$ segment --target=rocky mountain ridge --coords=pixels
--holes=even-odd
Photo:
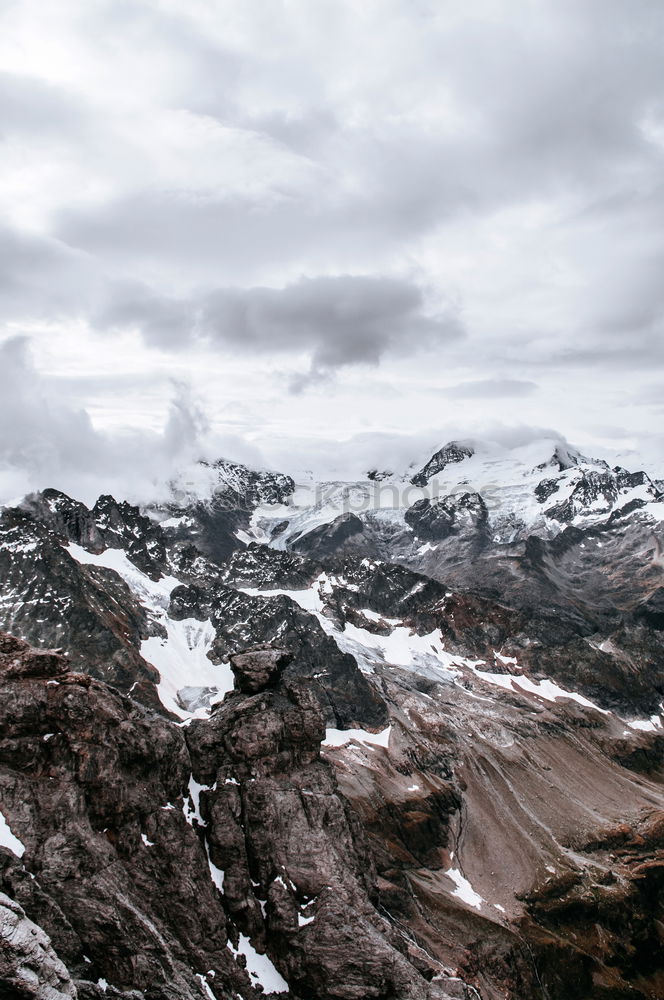
[[[489,459],[451,443],[428,462],[426,495],[404,475],[312,490],[277,474],[257,473],[222,462],[203,470],[215,487],[208,498],[178,492],[170,503],[149,509],[103,496],[90,508],[51,488],[0,514],[0,628],[14,635],[0,640],[4,719],[0,747],[1,925],[7,929],[0,958],[0,980],[10,997],[122,996],[136,1000],[251,997],[263,990],[296,1000],[441,1000],[445,998],[587,1000],[664,996],[664,964],[657,956],[662,894],[664,623],[659,486],[642,473],[609,467],[556,444],[546,460],[493,467],[494,494],[480,480]]]

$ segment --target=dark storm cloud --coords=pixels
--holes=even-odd
[[[108,306],[95,317],[99,325],[109,327],[137,326],[148,342],[170,349],[183,349],[199,340],[237,352],[261,355],[304,354],[311,362],[311,379],[350,364],[378,364],[384,356],[414,353],[432,344],[441,347],[463,336],[462,324],[452,311],[436,315],[427,314],[423,291],[409,281],[388,278],[346,275],[333,277],[304,278],[283,288],[221,289],[187,301],[156,297],[139,284],[116,286]]]
[[[377,364],[385,354],[415,351],[434,342],[441,347],[462,335],[461,325],[455,316],[436,317],[426,316],[423,293],[418,287],[404,280],[344,275],[301,280],[281,290],[256,288],[237,293],[218,292],[209,297],[202,311],[201,324],[211,337],[248,350],[297,351],[311,352],[313,370],[331,369],[356,363]]]

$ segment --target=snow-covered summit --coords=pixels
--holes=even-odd
[[[350,514],[364,522],[382,523],[388,531],[409,524],[408,511],[421,511],[424,505],[453,507],[464,496],[477,496],[488,513],[487,525],[495,542],[507,543],[531,533],[551,538],[567,524],[589,524],[638,511],[657,521],[664,518],[661,488],[643,471],[631,472],[616,465],[612,470],[605,460],[586,456],[572,446],[556,438],[545,438],[512,448],[493,442],[450,441],[435,452],[414,476],[411,469],[399,473],[372,471],[358,481],[309,482],[297,484],[284,502],[271,501],[256,505],[248,536],[282,549],[297,547],[305,535]]]

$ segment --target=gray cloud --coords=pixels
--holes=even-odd
[[[19,231],[6,225],[0,225],[0,319],[21,320],[40,317],[54,320],[62,316],[69,318],[87,309],[93,300],[98,283],[94,268],[83,255],[47,237]]]
[[[48,83],[34,76],[0,71],[0,139],[16,134],[35,132],[43,138],[59,141],[63,135],[80,132],[85,126],[87,117],[80,97],[69,94],[62,88]]]
[[[5,334],[39,325],[52,353],[88,324],[100,353],[112,354],[138,330],[161,369],[177,370],[185,351],[193,379],[203,382],[209,357],[273,366],[272,385],[263,385],[264,410],[252,399],[252,425],[267,425],[284,387],[325,390],[292,397],[279,425],[293,432],[328,406],[330,421],[353,418],[361,428],[379,419],[429,428],[437,416],[438,380],[454,384],[449,397],[474,403],[462,408],[484,420],[499,399],[518,399],[521,418],[534,424],[565,420],[567,435],[604,423],[596,419],[622,392],[638,399],[641,381],[650,385],[664,364],[663,226],[664,76],[664,6],[657,0],[468,1],[463,8],[421,0],[396,0],[359,9],[349,0],[330,6],[295,0],[268,17],[260,0],[228,0],[228,20],[211,17],[205,4],[100,2],[83,7],[75,0],[61,0],[56,14],[37,0],[0,5],[5,62],[0,73],[0,215],[0,318]],[[643,407],[624,419],[638,436],[657,415]],[[118,391],[117,420],[131,397]],[[97,438],[82,426],[81,447]]]
[[[506,378],[496,378],[465,382],[445,389],[445,394],[457,398],[469,398],[494,399],[526,396],[536,391],[538,387],[536,383],[530,381]]]
[[[428,315],[423,291],[410,281],[392,278],[344,275],[333,277],[304,278],[283,288],[221,289],[187,301],[158,297],[140,285],[130,284],[114,288],[114,294],[106,308],[97,314],[96,321],[102,326],[138,326],[148,341],[167,348],[182,349],[199,339],[243,353],[262,355],[305,354],[310,360],[310,374],[296,383],[300,388],[341,367],[356,364],[377,364],[384,356],[412,353],[432,344],[439,348],[463,336],[462,324],[452,310],[436,315]]]
[[[433,342],[440,348],[462,335],[461,324],[455,315],[432,316],[426,315],[423,292],[416,286],[404,280],[344,275],[330,278],[303,279],[281,290],[257,288],[239,293],[218,292],[209,297],[201,313],[201,327],[212,337],[249,350],[286,350],[311,352],[312,371],[316,373],[356,363],[377,364],[386,353],[414,352]]]
[[[74,208],[62,213],[57,231],[66,241],[114,259],[123,252],[136,262],[154,253],[200,263],[211,258],[229,268],[288,258],[298,264],[341,251],[364,259],[383,244],[410,238],[459,213],[485,211],[517,200],[550,195],[566,187],[594,196],[641,170],[657,170],[658,154],[641,129],[641,121],[656,106],[664,79],[658,41],[664,16],[655,3],[639,3],[628,12],[612,4],[614,22],[598,16],[596,0],[576,5],[543,3],[538,17],[518,3],[505,3],[502,18],[423,16],[419,32],[404,16],[405,6],[394,5],[393,14],[410,31],[416,68],[403,54],[393,67],[396,88],[416,69],[419,81],[412,99],[414,114],[399,114],[399,98],[388,89],[383,103],[369,82],[366,94],[360,88],[355,101],[359,115],[368,113],[368,102],[376,103],[376,121],[348,122],[342,94],[335,100],[319,71],[297,51],[288,69],[280,65],[287,86],[278,88],[269,113],[257,114],[245,89],[253,72],[257,91],[273,82],[275,67],[265,63],[256,50],[219,51],[189,27],[184,33],[185,64],[191,69],[199,52],[209,68],[208,82],[223,82],[226,99],[215,115],[223,125],[255,130],[300,154],[317,169],[312,184],[287,186],[249,196],[226,190],[219,196],[193,197],[191,189],[144,187],[92,208]],[[201,112],[201,80],[182,71],[183,55],[172,50],[177,24],[152,12],[141,15],[169,42],[183,82],[178,95],[183,106]],[[427,97],[433,103],[444,97],[464,124],[431,130],[416,114],[427,107]],[[391,25],[388,17],[374,42],[374,59],[392,49]],[[314,30],[312,57],[325,40]],[[350,58],[363,58],[349,36]],[[368,73],[381,71],[368,55]]]

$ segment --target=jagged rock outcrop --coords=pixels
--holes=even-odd
[[[577,449],[565,444],[560,443],[555,446],[550,458],[545,462],[538,466],[538,470],[543,470],[547,468],[555,468],[558,472],[563,472],[581,465],[594,465],[608,470],[608,464],[602,460],[591,459],[581,454]]]
[[[451,441],[436,452],[416,475],[412,477],[411,484],[418,486],[426,486],[430,479],[444,470],[448,465],[462,462],[465,458],[470,458],[475,453],[472,444],[455,441]]]
[[[249,528],[252,513],[259,505],[272,505],[279,506],[288,502],[295,488],[293,479],[283,473],[253,470],[241,464],[222,459],[215,462],[200,461],[198,469],[202,482],[176,481],[171,486],[172,497],[169,502],[152,508],[151,512],[158,518],[169,538],[195,543],[199,551],[214,562],[221,563],[243,544],[237,535]]]
[[[77,991],[66,968],[55,953],[48,937],[41,928],[28,919],[21,905],[0,891],[0,985],[6,1000],[29,1000],[77,1000]]]
[[[364,529],[363,521],[355,514],[351,513],[344,513],[329,523],[316,527],[293,540],[292,545],[295,550],[305,555],[314,555],[318,558],[331,555],[346,542],[354,536],[362,533]]]
[[[227,946],[226,916],[212,881],[201,842],[183,814],[181,801],[192,771],[183,731],[87,675],[70,672],[66,658],[52,653],[37,653],[20,641],[4,636],[0,645],[0,800],[7,823],[26,848],[20,861],[8,850],[1,851],[2,887],[46,933],[74,980],[105,981],[123,990],[149,991],[155,998],[199,1000],[202,991],[196,976],[213,970],[246,997],[254,995]]]
[[[245,509],[250,511],[259,504],[283,504],[292,494],[296,485],[291,477],[278,472],[253,470],[243,465],[226,460],[220,460],[213,462],[201,462],[202,466],[213,470],[216,480],[214,495],[218,502],[224,501],[229,509]]]
[[[320,745],[325,733],[323,715],[310,689],[299,681],[280,677],[280,651],[256,650],[233,657],[232,663],[240,691],[252,692],[249,697],[229,695],[207,722],[193,722],[187,735],[196,776],[206,786],[201,795],[201,815],[206,826],[211,861],[224,871],[224,894],[234,921],[252,940],[273,942],[275,961],[294,992],[310,997],[349,1000],[392,997],[422,1000],[449,996],[442,984],[432,986],[408,960],[406,943],[375,907],[376,891],[373,861],[357,819],[338,791],[332,770],[320,758]],[[430,977],[438,970],[434,962],[429,969]],[[227,754],[220,760],[220,746]]]
[[[154,683],[159,674],[139,656],[141,638],[148,634],[145,610],[120,577],[114,572],[103,567],[81,566],[62,545],[62,539],[31,512],[11,507],[0,513],[0,627],[24,637],[34,643],[66,650],[75,664],[83,666],[108,682],[126,690],[136,684],[148,704],[157,704]]]
[[[546,508],[545,512],[548,517],[564,522],[568,522],[588,508],[598,509],[598,505],[607,513],[611,510],[618,496],[618,489],[615,478],[610,472],[587,471],[581,475],[566,499]]]
[[[360,671],[354,658],[340,650],[332,638],[325,633],[318,621],[300,607],[288,595],[245,594],[228,587],[215,589],[213,593],[197,585],[177,587],[171,594],[170,613],[174,619],[194,618],[211,622],[216,634],[209,653],[215,662],[221,662],[239,650],[258,643],[276,643],[290,654],[290,662],[287,668],[289,675],[309,679],[331,724],[342,727],[358,725],[378,728],[386,723],[387,711],[383,699]]]
[[[619,467],[610,470],[608,466],[600,471],[592,469],[575,470],[570,477],[562,479],[549,479],[541,481],[534,490],[539,503],[543,504],[545,516],[562,523],[568,523],[575,518],[610,514],[614,517],[620,512],[624,514],[628,505],[630,512],[650,502],[659,501],[660,491],[644,472],[631,473]],[[563,498],[549,505],[551,499],[556,500],[556,494],[562,494]],[[641,495],[629,497],[635,491],[639,491]]]
[[[222,578],[224,583],[237,587],[248,587],[267,590],[276,586],[290,590],[306,589],[322,571],[321,563],[293,552],[272,549],[252,541],[248,546],[234,551],[223,567]]]
[[[50,489],[27,497],[22,506],[65,542],[73,542],[94,553],[100,553],[108,548],[124,549],[131,562],[153,579],[157,579],[164,570],[166,563],[166,547],[164,533],[158,524],[140,512],[139,508],[124,501],[118,502],[110,495],[101,495],[90,510],[81,503],[56,490]]]
[[[458,495],[452,495],[430,500],[426,498],[419,500],[404,513],[406,522],[420,538],[441,541],[453,534],[462,532],[476,536],[480,536],[487,529],[488,513],[485,502],[479,494],[466,492]]]
[[[661,944],[658,926],[661,919],[664,882],[664,812],[648,811],[635,824],[625,823],[599,831],[589,840],[573,846],[587,856],[591,865],[584,871],[566,872],[553,876],[549,873],[525,896],[527,915],[522,926],[537,942],[547,964],[563,959],[570,971],[576,970],[578,995],[657,997],[664,991],[664,971],[660,958]]]
[[[235,685],[240,692],[247,694],[253,694],[276,684],[280,678],[286,665],[293,658],[286,651],[269,647],[262,647],[258,646],[245,650],[241,653],[231,654],[230,661],[235,680]]]
[[[68,670],[68,662],[56,653],[35,651],[20,641],[4,635],[0,644],[0,793],[4,815],[26,849],[20,860],[9,849],[0,850],[1,890],[10,897],[7,920],[22,931],[9,939],[2,957],[6,990],[28,961],[37,966],[37,983],[44,989],[57,974],[65,996],[100,994],[99,982],[141,999],[200,998],[203,980],[209,995],[255,997],[254,987],[265,970],[256,956],[266,950],[291,985],[292,995],[322,1000],[353,1000],[362,997],[444,1000],[449,995],[442,985],[430,985],[408,958],[405,940],[375,907],[375,870],[358,819],[338,791],[332,769],[319,756],[325,731],[323,715],[310,689],[300,681],[280,679],[283,655],[278,651],[254,650],[233,658],[240,689],[229,695],[210,717],[183,729],[146,712],[104,684]],[[33,935],[39,952],[26,957],[25,933]],[[54,1000],[45,990],[24,995]],[[247,955],[248,973],[234,955]],[[40,929],[26,923],[21,907]]]

